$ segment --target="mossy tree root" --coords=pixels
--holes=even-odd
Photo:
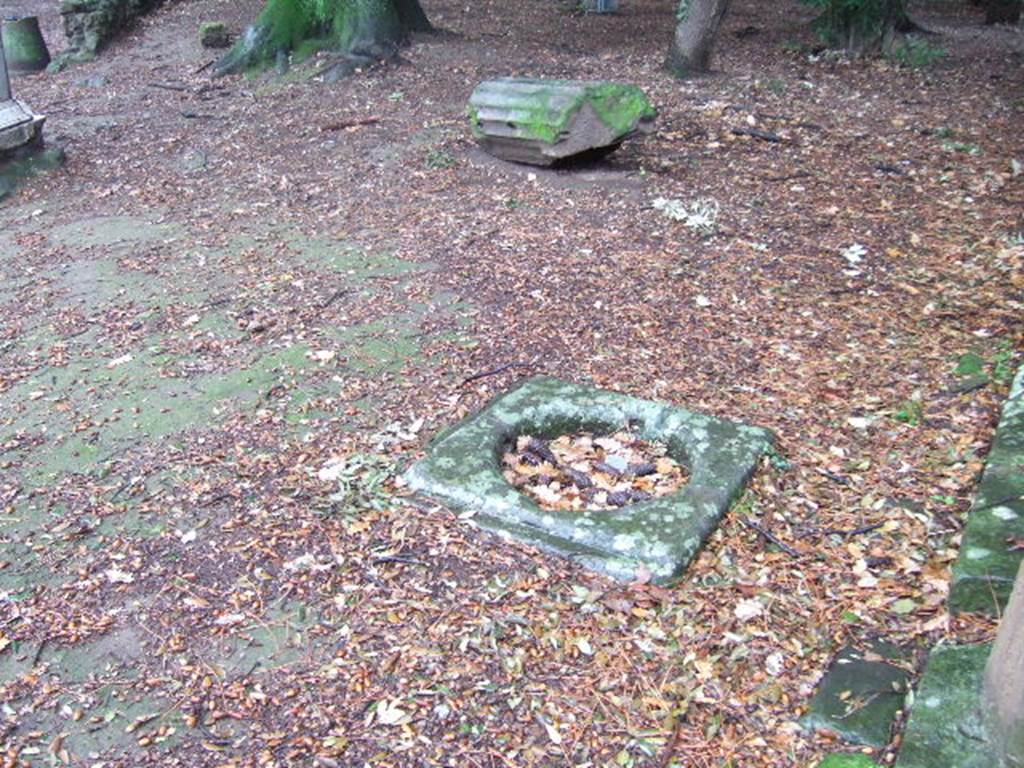
[[[834,0],[804,0],[810,4],[824,8],[823,12],[811,24],[828,47],[844,50],[855,56],[869,56],[881,53],[889,54],[898,43],[898,34],[932,34],[910,18],[905,9],[903,0],[866,0],[856,6]]]
[[[215,66],[214,73],[219,76],[255,69],[262,69],[291,54],[309,54],[319,50],[329,50],[361,60],[371,61],[392,58],[408,39],[410,33],[432,31],[432,27],[417,0],[267,0],[265,7],[253,25],[247,29],[233,47]]]

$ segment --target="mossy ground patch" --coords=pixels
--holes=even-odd
[[[680,576],[746,482],[773,438],[766,430],[638,398],[539,376],[493,401],[484,410],[439,437],[425,458],[410,468],[406,476],[412,488],[469,513],[483,527],[577,560],[587,567],[619,579],[629,580],[649,573],[654,581],[663,582]],[[626,426],[641,438],[665,443],[671,456],[687,467],[691,480],[677,492],[612,511],[572,511],[546,510],[511,486],[502,474],[501,455],[523,433],[550,439],[579,429],[608,434]]]

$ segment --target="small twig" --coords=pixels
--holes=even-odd
[[[211,59],[196,69],[195,69],[193,74],[198,74],[202,72],[211,66],[217,59]]]
[[[201,311],[219,307],[229,303],[233,300],[233,297],[227,296],[226,297],[216,298],[198,308]]]
[[[666,746],[665,751],[657,764],[657,768],[668,768],[676,750],[681,734],[683,725],[685,721],[685,715],[679,715],[676,718],[672,734]]]
[[[262,665],[262,661],[258,659],[254,661],[247,671],[237,678],[237,680],[244,680],[250,677],[254,673],[256,669]]]
[[[907,172],[896,166],[884,163],[875,163],[872,168],[881,172],[903,176],[907,176]]]
[[[842,475],[826,470],[818,468],[816,471],[820,474],[836,483],[843,485],[850,485],[850,479]]]
[[[336,301],[343,296],[349,293],[348,289],[339,289],[333,293],[318,306],[318,310],[323,310],[331,306]]]
[[[33,668],[39,663],[42,656],[43,652],[47,645],[49,641],[44,638],[40,643],[36,650],[31,663],[30,668]]]
[[[771,132],[753,128],[734,127],[730,130],[732,134],[740,136],[747,136],[772,143],[793,143],[791,139],[784,138],[778,134]]]
[[[871,532],[880,528],[884,525],[884,521],[878,523],[870,524],[851,529],[819,529],[816,532],[822,535],[839,535],[846,538]]]
[[[320,126],[321,132],[327,132],[336,131],[352,127],[374,124],[380,122],[381,118],[377,116],[372,116],[364,118],[357,118],[338,121]]]
[[[201,719],[197,721],[197,727],[207,738],[211,745],[221,747],[231,745],[231,739],[220,737],[213,733],[205,723]]]
[[[800,552],[784,542],[760,525],[752,520],[744,517],[740,520],[746,525],[787,554],[793,557],[801,557]]]
[[[832,296],[844,295],[845,294],[857,293],[863,290],[863,286],[847,286],[849,287],[829,289],[827,293]]]
[[[207,500],[200,502],[197,506],[204,508],[211,506],[221,501],[234,498],[230,493],[224,492],[214,496]]]
[[[799,171],[792,174],[779,176],[761,176],[760,178],[766,181],[773,182],[782,182],[805,178],[812,176],[811,172],[803,171]]]
[[[484,378],[502,373],[514,367],[528,367],[533,363],[511,362],[499,366],[495,368],[472,375],[466,378],[462,381],[460,386],[464,386],[470,383],[478,380]]]
[[[184,110],[179,114],[186,119],[224,119],[217,115],[201,113],[195,112],[191,110]]]
[[[112,503],[124,492],[136,484],[136,478],[129,478],[117,488],[111,496],[109,500]]]
[[[376,565],[390,563],[397,563],[417,565],[427,567],[428,564],[422,561],[402,555],[387,555],[378,557],[371,560],[371,564]]]
[[[187,86],[182,85],[159,83],[152,82],[147,84],[150,87],[179,92],[184,92],[188,90]]]

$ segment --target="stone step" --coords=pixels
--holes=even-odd
[[[922,678],[918,686],[895,768],[999,768],[1000,764],[982,715],[982,678],[991,645],[938,646],[932,650]]]
[[[998,615],[1006,605],[1019,567],[1024,559],[1024,549],[1019,545],[1024,539],[1024,473],[1020,470],[1024,462],[1024,366],[1017,373],[1009,395],[1003,407],[1001,417],[962,537],[960,553],[953,567],[953,578],[948,606],[953,613],[976,612]]]

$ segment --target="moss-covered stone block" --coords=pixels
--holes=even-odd
[[[0,202],[12,195],[24,183],[39,173],[54,170],[64,164],[65,154],[61,147],[53,147],[45,149],[32,147],[29,151],[22,151],[13,153],[5,160],[0,157]]]
[[[202,23],[199,29],[199,40],[201,45],[206,48],[225,48],[229,46],[230,42],[230,34],[227,26],[224,22],[215,21]]]
[[[1000,761],[985,729],[980,707],[983,675],[991,645],[973,646],[938,646],[932,652],[917,690],[896,765],[902,768],[1000,768]]]
[[[972,509],[962,536],[960,554],[953,567],[953,578],[948,607],[954,612],[981,612],[997,616],[1006,605],[1019,567],[1024,557],[1024,549],[1019,544],[1024,538],[1024,367],[1018,371],[1004,407],[977,491]]]
[[[505,160],[545,166],[563,159],[587,153],[605,153],[613,150],[629,137],[651,131],[657,113],[641,89],[632,85],[610,82],[563,81],[526,78],[503,78],[482,82],[472,93],[468,104],[472,133],[486,151]]]
[[[743,487],[773,439],[769,431],[659,403],[539,376],[493,401],[479,413],[437,437],[424,459],[412,466],[405,477],[412,488],[467,513],[480,526],[577,560],[590,569],[627,581],[648,571],[657,583],[679,577]],[[612,511],[557,511],[544,509],[512,487],[501,473],[500,458],[505,449],[522,433],[548,439],[578,430],[607,434],[628,426],[642,439],[665,442],[669,455],[687,467],[691,480],[677,492]]]
[[[50,61],[50,55],[39,27],[38,18],[33,15],[4,21],[0,25],[0,37],[2,37],[4,57],[11,72],[37,72],[46,68]]]
[[[801,724],[808,730],[826,730],[834,733],[851,743],[880,747],[889,742],[891,727],[904,702],[908,688],[909,672],[906,666],[907,656],[898,646],[883,641],[870,641],[861,647],[847,646],[840,651],[819,684]]]

